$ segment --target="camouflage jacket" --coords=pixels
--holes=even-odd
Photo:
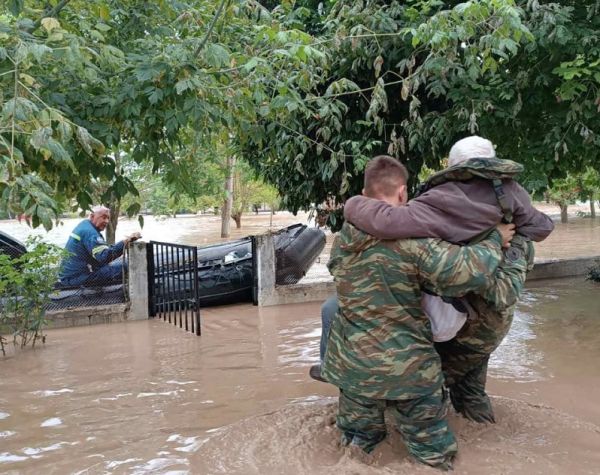
[[[392,241],[381,241],[345,223],[334,243],[328,266],[335,280],[340,309],[332,324],[323,369],[324,378],[342,389],[376,399],[410,399],[429,394],[442,386],[442,375],[439,356],[433,348],[430,324],[421,307],[421,289],[448,296],[461,296],[472,291],[481,291],[495,284],[495,272],[502,258],[500,235],[495,231],[485,240],[475,245],[456,246],[437,239],[411,239]]]

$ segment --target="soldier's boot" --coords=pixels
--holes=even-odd
[[[348,446],[350,445],[358,447],[367,453],[372,452],[375,447],[386,437],[386,429],[384,417],[384,412],[386,405],[386,401],[373,399],[359,395],[340,390],[339,405],[338,414],[336,420],[337,427],[342,431],[341,442],[342,446]]]
[[[309,376],[313,379],[322,382],[327,382],[327,380],[322,376],[321,371],[321,364],[314,364],[316,365],[312,365],[309,369]]]
[[[480,423],[495,423],[495,419],[491,401],[485,390],[486,377],[487,373],[487,358],[479,367],[471,371],[461,378],[457,380],[449,386],[450,398],[454,409],[468,419]]]
[[[386,434],[384,432],[383,434],[379,433],[374,437],[368,437],[364,434],[360,434],[349,431],[343,433],[341,437],[341,445],[345,447],[349,446],[353,446],[358,447],[367,453],[371,453],[378,444],[385,438]]]
[[[448,405],[448,399],[444,390],[440,389],[435,393],[412,400],[400,400],[389,402],[393,407],[392,412],[396,421],[398,430],[401,434],[411,456],[418,462],[443,470],[451,470],[458,449],[456,440],[448,425],[446,416]]]

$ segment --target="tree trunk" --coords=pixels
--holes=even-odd
[[[222,223],[221,232],[221,238],[228,238],[230,235],[230,217],[232,212],[233,202],[233,174],[235,163],[235,157],[231,155],[227,157],[227,177],[225,183],[225,190],[226,196],[222,208],[221,219]],[[238,223],[236,220],[236,226]]]
[[[590,210],[591,218],[594,219],[595,219],[596,215],[595,209],[594,194],[592,194],[594,193],[590,194]]]
[[[110,210],[110,220],[106,229],[106,240],[109,245],[115,244],[116,231],[117,229],[121,203],[112,192],[107,206]],[[115,163],[115,171],[116,175],[121,175],[120,150],[117,144],[114,151]]]
[[[120,213],[120,202],[112,199],[112,203],[109,203],[110,211],[110,220],[107,226],[106,231],[106,240],[109,245],[115,244],[116,229],[117,229],[119,213]]]
[[[231,218],[235,221],[237,230],[238,229],[242,228],[241,227],[242,212],[237,212],[234,214],[232,214]]]
[[[561,223],[568,223],[568,215],[567,211],[568,209],[568,204],[559,204],[561,212]]]

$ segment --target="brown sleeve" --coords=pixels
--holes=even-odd
[[[346,219],[360,229],[379,238],[388,239],[428,237],[437,238],[456,243],[468,241],[482,232],[487,230],[499,223],[502,216],[497,205],[488,204],[470,199],[458,186],[449,182],[435,187],[403,206],[394,207],[384,202],[362,196],[354,196],[345,203],[344,214]]]
[[[413,206],[392,206],[385,202],[359,195],[351,198],[344,205],[344,215],[345,219],[361,230],[381,239],[398,239],[416,237],[440,237],[427,230],[422,220],[417,219],[425,216],[428,211],[426,205],[417,204]]]
[[[554,223],[547,215],[538,210],[532,205],[530,197],[526,190],[514,180],[510,180],[504,184],[506,194],[514,199],[513,212],[513,221],[516,226],[519,233],[537,242],[544,240],[554,230]]]

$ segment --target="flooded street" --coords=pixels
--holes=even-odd
[[[208,215],[186,215],[175,218],[157,218],[147,215],[142,229],[136,219],[120,218],[117,230],[117,239],[121,239],[125,236],[136,231],[140,231],[145,241],[161,241],[200,246],[231,240],[255,234],[261,234],[270,230],[274,231],[296,223],[314,224],[308,213],[302,212],[295,216],[290,212],[280,211],[272,217],[266,212],[247,214],[243,216],[241,229],[236,229],[232,221],[230,239],[220,238],[221,223],[220,216]],[[558,207],[536,202],[537,207],[555,219],[556,230],[544,241],[536,244],[536,257],[544,259],[600,255],[600,218],[594,219],[577,217],[574,212],[581,207],[574,207],[569,223],[565,224],[556,221]],[[81,219],[63,219],[61,224],[47,233],[42,229],[31,229],[24,223],[20,223],[15,220],[0,220],[0,230],[23,241],[30,235],[39,235],[49,242],[63,246],[72,230]],[[326,263],[333,235],[328,232],[328,244],[324,250],[321,260]]]
[[[55,330],[49,331],[47,345],[0,359],[0,473],[81,473],[328,474],[439,473],[410,464],[394,430],[366,465],[337,446],[338,434],[333,424],[336,388],[309,379],[308,367],[317,361],[320,329],[319,303],[264,308],[241,305],[202,310],[202,337],[197,337],[159,320]],[[482,426],[449,416],[458,436],[461,453],[455,473],[596,473],[600,462],[600,382],[600,320],[597,313],[600,286],[578,279],[556,281],[536,282],[527,291],[511,333],[492,360],[489,383],[497,413],[498,425]]]
[[[317,361],[320,330],[320,302],[264,308],[242,305],[202,309],[202,337],[197,337],[159,320],[52,330],[45,346],[0,358],[0,473],[19,474],[143,474],[147,473],[271,475],[439,473],[410,463],[397,433],[390,427],[389,436],[368,460],[361,460],[340,448],[334,423],[337,389],[311,380],[307,369]],[[600,320],[597,309],[600,285],[578,279],[531,282],[520,305],[509,337],[491,358],[488,384],[499,422],[489,427],[470,423],[451,413],[449,417],[461,446],[455,473],[466,474],[597,473],[600,463],[600,375]],[[600,255],[600,221],[573,217],[568,225],[559,224],[547,241],[536,245],[537,259]],[[204,215],[161,219],[147,218],[143,231],[144,239],[203,246],[220,241],[220,217]],[[272,220],[268,213],[244,216],[242,230],[232,229],[232,239],[308,221],[308,214],[277,213]],[[0,230],[23,240],[33,232],[61,246],[79,219],[71,219],[48,234],[13,221],[0,221]],[[330,279],[326,266],[332,238],[329,232],[327,246],[304,280]],[[140,229],[136,220],[121,220],[116,238]]]
[[[232,220],[230,230],[231,234],[230,238],[226,239],[221,238],[221,217],[207,214],[199,215],[181,215],[175,218],[171,217],[163,217],[145,216],[143,229],[139,224],[137,219],[120,218],[117,228],[116,239],[118,240],[133,232],[140,231],[145,241],[161,241],[200,246],[236,239],[250,235],[266,233],[269,229],[274,230],[296,223],[309,223],[309,213],[299,213],[296,217],[291,213],[282,211],[275,214],[271,220],[270,213],[264,212],[257,214],[245,214],[242,219],[242,228],[237,230]],[[47,241],[61,246],[65,244],[71,231],[84,218],[67,218],[62,220],[60,224],[47,233],[43,228],[32,229],[25,223],[20,223],[15,220],[0,220],[0,230],[24,242],[29,235],[40,235]]]

